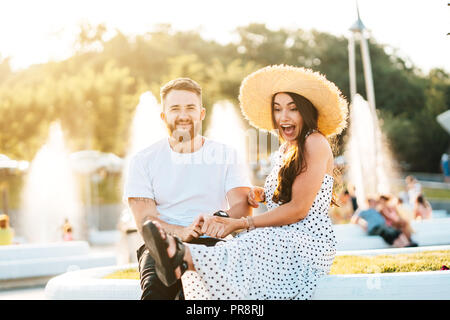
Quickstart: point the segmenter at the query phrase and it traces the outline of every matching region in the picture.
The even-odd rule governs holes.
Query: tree
[[[203,89],[205,106],[208,110],[204,129],[208,129],[210,109],[215,102],[225,99],[230,101],[238,108],[238,97],[240,84],[247,75],[261,67],[272,64],[286,64],[311,68],[322,73],[340,88],[344,96],[349,97],[349,90],[347,39],[316,30],[286,29],[271,30],[263,24],[250,24],[236,29],[239,41],[225,45],[203,39],[196,31],[176,32],[168,25],[160,25],[145,34],[128,36],[117,30],[114,36],[107,41],[105,35],[109,32],[104,25],[95,26],[83,25],[76,43],[76,53],[67,60],[32,66],[23,71],[11,72],[8,59],[0,60],[0,152],[13,157],[31,160],[46,138],[49,124],[56,119],[60,119],[72,150],[91,148],[123,155],[127,143],[132,114],[141,94],[149,90],[158,98],[160,86],[174,77],[190,77],[199,82]],[[448,145],[448,135],[440,128],[435,119],[436,115],[448,109],[450,98],[448,74],[444,71],[437,69],[424,76],[410,61],[403,59],[389,46],[370,38],[369,45],[371,57],[377,107],[385,130],[397,158],[410,170],[438,171],[437,160]],[[358,93],[365,97],[365,87],[360,50],[356,47]],[[342,148],[345,134],[338,139],[338,145]]]

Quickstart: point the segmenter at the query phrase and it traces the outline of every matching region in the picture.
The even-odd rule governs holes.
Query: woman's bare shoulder
[[[311,152],[315,153],[326,154],[332,155],[332,152],[331,147],[328,141],[325,136],[324,136],[320,133],[316,132],[311,134],[307,137],[305,141],[305,145],[307,152]]]

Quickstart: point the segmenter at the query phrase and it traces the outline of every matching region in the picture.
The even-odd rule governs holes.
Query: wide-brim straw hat
[[[244,116],[249,122],[253,126],[259,129],[270,131],[275,129],[272,122],[271,107],[272,98],[276,93],[285,92],[290,92],[299,94],[308,99],[318,111],[318,130],[323,134],[328,137],[341,133],[347,124],[348,104],[338,88],[334,83],[328,80],[321,74],[312,70],[301,67],[296,67],[284,65],[275,65],[262,68],[254,72],[246,77],[241,84],[239,98],[241,110]]]

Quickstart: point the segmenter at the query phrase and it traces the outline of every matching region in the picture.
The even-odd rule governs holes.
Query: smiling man
[[[197,217],[201,214],[218,214],[238,218],[250,215],[252,210],[247,201],[247,195],[251,186],[245,167],[239,159],[235,149],[224,144],[208,139],[201,135],[202,125],[206,112],[202,105],[201,88],[196,82],[188,78],[178,78],[167,83],[161,89],[161,99],[163,107],[161,118],[167,126],[169,137],[159,141],[136,154],[131,161],[125,187],[124,198],[133,213],[139,231],[142,236],[142,224],[148,220],[158,221],[168,233],[178,236],[182,241],[207,245],[214,245],[221,240],[203,236]],[[181,281],[169,287],[165,286],[157,277],[154,266],[155,263],[143,244],[138,251],[138,256],[142,295],[141,299],[163,299],[170,300],[183,297]]]

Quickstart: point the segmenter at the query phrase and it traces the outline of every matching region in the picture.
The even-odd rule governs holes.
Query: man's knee
[[[178,280],[174,285],[167,287],[160,281],[156,273],[154,260],[150,255],[144,244],[137,251],[137,256],[140,279],[140,284],[142,292],[141,300],[165,300],[184,299],[184,297],[181,280]],[[192,241],[192,243],[201,244],[208,246],[213,246],[218,242],[224,241],[220,239],[210,238],[199,238]]]
[[[177,281],[173,286],[167,287],[161,282],[157,276],[155,268],[155,264],[154,260],[150,255],[148,251],[145,247],[144,245],[138,249],[137,254],[140,278],[140,284],[142,292],[141,300],[173,300],[179,296],[179,293],[182,289],[181,280]]]

